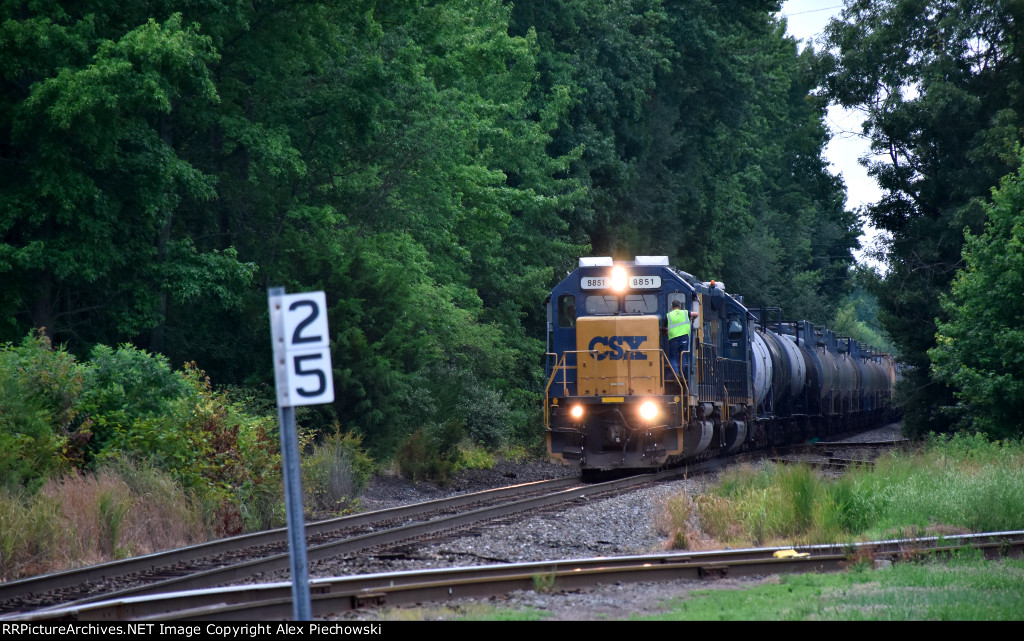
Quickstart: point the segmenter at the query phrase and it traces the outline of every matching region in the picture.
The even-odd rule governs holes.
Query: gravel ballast
[[[408,547],[383,557],[363,557],[313,564],[310,576],[330,576],[432,568],[640,554],[667,550],[669,534],[658,527],[668,497],[682,492],[692,497],[701,493],[714,478],[696,477],[647,487],[613,497],[589,501],[584,499],[546,511],[478,528],[438,542]],[[687,594],[691,589],[736,588],[776,577],[749,580],[687,581],[646,584],[611,585],[576,593],[540,593],[528,591],[485,600],[490,605],[505,608],[530,608],[547,611],[552,619],[585,620],[626,618],[634,614],[647,614],[664,610],[666,600]],[[464,473],[443,488],[427,483],[412,484],[392,477],[375,478],[363,499],[365,508],[376,509],[492,487],[577,474],[575,470],[554,463],[535,461],[528,463],[501,462],[493,470]],[[898,424],[858,435],[849,440],[871,441],[898,436]],[[376,620],[387,614],[368,609],[345,617]],[[440,617],[440,605],[431,616]]]

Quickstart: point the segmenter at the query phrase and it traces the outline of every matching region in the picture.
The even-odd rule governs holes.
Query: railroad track
[[[904,438],[896,440],[860,441],[818,441],[785,446],[776,449],[776,455],[767,458],[773,462],[784,465],[803,464],[819,469],[841,472],[855,467],[874,468],[876,458],[885,450],[895,449],[907,446],[913,442]]]
[[[870,460],[856,459],[851,459],[836,457],[829,457],[823,460],[811,460],[789,459],[773,457],[767,460],[780,464],[787,465],[803,464],[818,469],[827,469],[837,471],[844,471],[848,469],[857,467],[870,468],[874,468],[874,461]]]
[[[238,537],[234,537],[142,557],[7,583],[0,585],[0,613],[26,613],[59,606],[76,607],[99,601],[145,596],[249,581],[272,572],[288,571],[287,530],[280,529]],[[310,562],[441,536],[485,522],[568,502],[605,496],[694,472],[701,468],[718,466],[718,461],[700,465],[583,486],[578,479],[563,479],[525,484],[452,497],[413,505],[307,524],[307,557]]]
[[[818,545],[793,548],[758,548],[695,553],[678,553],[479,566],[316,579],[310,580],[313,614],[318,617],[331,617],[355,610],[385,606],[393,607],[430,602],[445,602],[461,598],[482,598],[528,589],[573,590],[588,588],[598,584],[710,579],[786,573],[838,571],[859,560],[889,563],[926,555],[948,553],[969,545],[983,551],[987,559],[1024,556],[1024,530],[945,537],[931,537],[841,545]],[[290,583],[270,583],[163,594],[158,598],[123,598],[69,607],[55,608],[1,619],[5,621],[233,621],[262,621],[288,619],[293,615]]]
[[[172,550],[4,583],[0,584],[0,614],[8,612],[72,601],[85,601],[110,595],[113,586],[121,585],[120,591],[148,594],[173,589],[210,586],[203,582],[222,578],[227,581],[250,575],[245,564],[255,562],[248,568],[255,572],[287,568],[287,529],[280,528],[234,537],[230,537]],[[385,537],[385,532],[404,524],[489,504],[513,502],[531,495],[545,495],[580,486],[578,477],[522,484],[306,524],[307,544],[312,548],[377,532],[379,541]],[[368,545],[376,544],[373,537],[360,539]]]
[[[137,558],[0,584],[0,613],[27,613],[44,608],[65,605],[81,606],[96,601],[202,588],[256,580],[271,573],[288,570],[287,530],[281,529],[215,541]],[[429,502],[306,524],[308,558],[311,562],[445,536],[476,525],[570,501],[613,494],[643,485],[718,468],[729,462],[715,459],[683,468],[585,486],[577,478],[524,484],[447,498]]]

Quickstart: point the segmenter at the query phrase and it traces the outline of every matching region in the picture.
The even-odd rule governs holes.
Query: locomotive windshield
[[[656,314],[658,310],[657,294],[628,294],[623,297],[615,295],[591,295],[586,297],[586,314],[591,315],[638,314]]]
[[[598,296],[592,295],[586,297],[586,313],[589,315],[611,315],[618,313],[618,297],[614,295],[606,295]]]

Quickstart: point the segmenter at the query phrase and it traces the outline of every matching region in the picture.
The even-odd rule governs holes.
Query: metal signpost
[[[332,403],[334,396],[325,293],[321,291],[286,295],[283,287],[268,289],[276,390],[279,414],[286,511],[289,540],[294,618],[302,622],[312,619],[298,444],[294,411],[294,406]]]

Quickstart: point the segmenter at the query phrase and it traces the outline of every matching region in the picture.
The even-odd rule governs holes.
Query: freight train
[[[554,288],[547,301],[547,336],[545,416],[548,455],[579,464],[584,472],[651,469],[751,449],[758,449],[870,427],[897,418],[891,395],[898,371],[893,357],[806,321],[784,320],[780,308],[747,309],[739,296],[729,295],[721,282],[704,282],[671,266],[665,256],[637,256],[634,261],[614,261],[608,257],[580,257],[578,267]],[[691,323],[688,346],[670,363],[668,315],[676,300]]]

